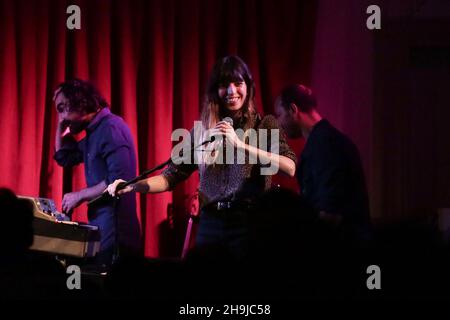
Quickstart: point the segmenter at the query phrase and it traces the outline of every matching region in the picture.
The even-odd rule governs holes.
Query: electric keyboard
[[[98,227],[90,225],[72,221],[64,214],[57,211],[54,201],[52,199],[17,196],[28,201],[33,204],[33,213],[34,217],[33,224],[33,229],[34,235],[31,250],[47,252],[55,254],[77,257],[92,257],[96,255],[100,248],[100,233]]]

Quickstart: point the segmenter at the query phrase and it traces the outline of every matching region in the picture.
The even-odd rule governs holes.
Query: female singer
[[[236,258],[242,258],[246,255],[248,236],[248,214],[257,197],[270,188],[271,176],[261,174],[261,168],[269,162],[277,162],[279,170],[292,177],[295,175],[296,158],[286,142],[282,133],[278,131],[279,135],[278,148],[280,152],[274,153],[263,150],[240,139],[234,130],[241,129],[245,130],[253,129],[257,132],[262,129],[273,130],[280,130],[276,119],[272,116],[261,117],[257,112],[255,106],[255,84],[246,64],[238,56],[228,56],[218,60],[213,69],[209,79],[203,110],[201,116],[203,131],[215,136],[220,135],[224,137],[207,145],[206,151],[235,148],[235,153],[244,152],[247,161],[250,157],[258,158],[257,164],[252,161],[225,163],[229,161],[215,161],[221,157],[221,152],[205,152],[198,164],[171,164],[159,175],[145,179],[118,191],[118,195],[130,192],[157,193],[172,190],[176,185],[189,177],[195,170],[199,169],[200,181],[199,189],[201,212],[196,241],[196,246],[215,245],[225,246]],[[108,186],[107,190],[111,195],[115,195],[117,185],[124,180],[117,180]],[[205,139],[205,134],[201,134],[201,141],[191,141],[196,146]],[[223,121],[226,116],[233,120]]]

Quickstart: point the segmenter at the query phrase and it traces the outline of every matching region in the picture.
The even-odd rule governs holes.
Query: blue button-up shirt
[[[62,148],[55,153],[54,158],[59,165],[66,167],[74,166],[83,162],[85,166],[85,175],[87,186],[92,187],[103,181],[108,185],[118,179],[130,180],[136,176],[136,158],[132,136],[129,128],[122,118],[111,113],[108,108],[104,108],[92,119],[86,130],[86,137],[78,142],[70,135],[64,137]],[[114,245],[115,231],[114,213],[118,214],[119,243],[132,249],[140,247],[140,231],[136,211],[135,194],[127,194],[122,196],[115,210],[112,203],[108,203],[89,207],[88,211],[89,223],[99,226],[101,234],[101,250],[105,250]]]

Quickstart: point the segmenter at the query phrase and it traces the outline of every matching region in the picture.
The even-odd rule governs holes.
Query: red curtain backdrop
[[[198,0],[184,1],[167,0],[157,1],[114,1],[98,0],[50,1],[0,0],[0,143],[2,154],[0,158],[0,185],[10,188],[20,195],[39,196],[55,199],[59,209],[63,193],[85,187],[83,166],[63,170],[53,161],[55,128],[57,117],[52,98],[54,89],[59,82],[75,77],[91,80],[109,101],[113,112],[123,117],[133,133],[138,154],[138,168],[142,171],[164,161],[169,157],[172,146],[170,137],[173,130],[182,127],[190,129],[199,116],[200,106],[208,75],[216,58],[230,54],[238,54],[248,63],[256,81],[258,109],[263,113],[271,113],[274,99],[282,86],[291,82],[310,83],[310,67],[312,58],[316,5],[314,1],[268,1],[252,0],[202,1]],[[140,217],[145,238],[145,255],[160,256],[160,225],[165,221],[168,203],[183,201],[184,195],[194,193],[199,177],[194,174],[188,181],[178,187],[175,192],[138,197]],[[81,9],[81,30],[66,29],[67,6],[77,4]],[[82,206],[75,213],[76,219],[85,220],[86,207]],[[278,179],[281,183],[295,188],[294,179]],[[291,146],[298,148],[298,143]]]

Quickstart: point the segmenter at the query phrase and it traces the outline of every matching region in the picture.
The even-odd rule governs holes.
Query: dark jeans
[[[243,259],[248,254],[248,216],[247,212],[240,210],[224,210],[220,211],[212,210],[202,210],[200,217],[199,227],[197,232],[196,241],[196,246],[221,246],[229,250],[230,253],[237,259]]]

